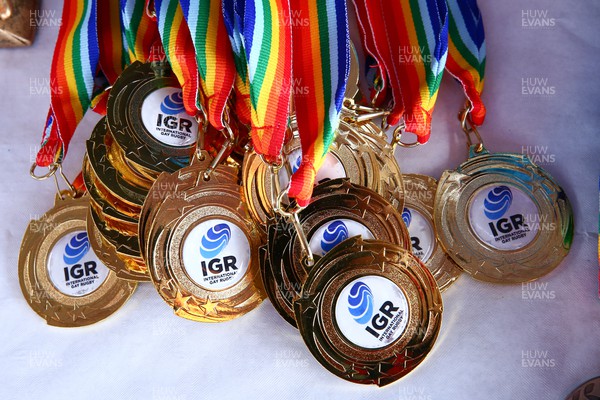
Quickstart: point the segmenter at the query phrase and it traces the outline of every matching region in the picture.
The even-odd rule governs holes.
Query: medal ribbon
[[[296,200],[299,206],[306,206],[311,198],[316,173],[322,164],[332,142],[339,123],[339,117],[344,97],[350,66],[350,52],[347,7],[346,0],[339,0],[324,2],[311,2],[304,0],[291,0],[291,21],[293,36],[293,88],[295,110],[302,148],[302,163],[292,177],[288,195]]]
[[[228,0],[222,0],[222,10],[224,18],[224,22],[233,52],[235,65],[237,72],[234,83],[235,103],[235,109],[238,119],[244,124],[251,125],[251,112],[252,108],[250,98],[250,92],[245,52],[243,41],[243,29],[244,1]]]
[[[120,0],[106,0],[98,3],[98,37],[101,44],[99,54],[99,60],[100,70],[96,78],[96,84],[90,105],[93,110],[100,115],[106,115],[106,110],[110,87],[117,79],[129,63],[129,56],[126,39],[122,28]]]
[[[360,70],[361,77],[359,84],[364,97],[368,100],[366,105],[381,106],[380,102],[386,98],[387,85],[386,80],[387,73],[385,71],[383,63],[377,61],[377,55],[372,28],[367,22],[357,18],[358,25],[361,35],[361,44],[366,64]],[[355,12],[357,16],[367,16],[367,11],[365,1],[353,1]]]
[[[387,122],[392,125],[398,124],[403,116],[407,131],[416,133],[419,143],[427,143],[431,132],[431,119],[446,62],[448,49],[448,12],[445,0],[404,0],[400,1],[382,0],[366,0],[367,15],[359,16],[363,22],[371,25],[378,58],[384,65],[391,86],[394,103]]]
[[[97,13],[96,0],[86,0],[76,1],[65,1],[62,14],[62,24],[60,28],[52,62],[50,75],[51,95],[51,102],[42,138],[42,145],[36,157],[36,165],[41,166],[48,166],[53,163],[60,163],[67,152],[69,143],[79,122],[89,107],[94,87],[94,77],[98,66],[99,50],[96,22]]]
[[[129,55],[125,49],[126,44],[123,40],[121,25],[121,19],[120,0],[106,0],[98,2],[98,31],[99,41],[102,45],[99,56],[100,68],[109,82],[113,84],[122,72],[124,67],[129,64]]]
[[[180,0],[181,7],[190,32],[195,50],[200,82],[204,95],[204,104],[208,119],[211,125],[219,130],[224,130],[224,126],[222,118],[224,110],[236,76],[236,71],[231,48],[224,22],[221,4],[221,0]]]
[[[257,154],[261,155],[269,162],[275,162],[279,160],[287,125],[290,97],[292,69],[291,38],[291,28],[289,24],[290,10],[288,0],[245,0],[245,4],[241,5],[242,0],[236,0],[234,6],[235,10],[243,11],[243,21],[241,25],[245,58],[247,66],[251,105],[251,133],[253,145]]]
[[[182,88],[182,93],[184,105],[188,114],[195,116],[200,108],[202,96],[198,84],[198,69],[196,59],[194,55],[194,45],[181,8],[178,0],[155,0],[154,4],[156,12],[158,27],[159,32],[166,56],[171,66],[173,72],[177,78]]]
[[[472,106],[470,117],[473,123],[478,126],[483,124],[486,112],[481,96],[484,86],[484,79],[486,60],[486,53],[485,36],[482,16],[475,0],[447,0],[449,11],[449,53],[446,67],[449,73],[459,80]]]
[[[120,5],[123,35],[124,35],[128,57],[130,62],[137,61],[146,62],[150,57],[152,47],[158,37],[157,23],[147,14],[145,2],[137,0],[120,0]]]

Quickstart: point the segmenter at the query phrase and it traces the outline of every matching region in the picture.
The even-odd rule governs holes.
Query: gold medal
[[[411,248],[409,235],[400,213],[385,199],[370,189],[352,184],[348,179],[339,179],[326,182],[316,187],[310,204],[298,214],[299,222],[307,244],[317,260],[346,239],[355,236],[361,236],[365,239],[374,239],[390,242],[407,249]],[[269,256],[262,268],[263,276],[272,276],[276,283],[277,293],[268,292],[269,297],[277,310],[285,319],[293,325],[293,302],[299,295],[311,267],[304,260],[302,243],[304,239],[299,237],[296,227],[280,219],[268,227],[268,250]],[[272,284],[264,282],[266,289],[273,288]]]
[[[302,157],[301,145],[295,124],[295,120],[292,116],[289,134],[290,138],[283,147],[282,156],[284,161],[283,165],[277,172],[276,183],[271,177],[272,172],[256,153],[252,152],[247,153],[243,165],[243,178],[245,195],[248,200],[249,208],[256,221],[264,225],[267,219],[274,216],[272,203],[274,192],[278,193],[280,188],[286,188],[292,175],[299,167]],[[378,191],[380,186],[379,167],[375,154],[362,138],[362,132],[353,126],[342,121],[323,164],[316,175],[315,184],[339,178],[347,178],[353,183]],[[278,187],[273,188],[274,184]]]
[[[193,320],[205,322],[218,322],[230,320],[246,313],[258,306],[264,297],[259,271],[259,248],[265,238],[250,216],[243,201],[242,190],[238,183],[238,168],[224,165],[217,166],[214,159],[207,168],[205,161],[194,161],[192,165],[174,173],[172,178],[161,177],[157,183],[177,182],[176,186],[163,196],[161,192],[165,188],[157,187],[158,198],[152,198],[142,211],[145,251],[146,258],[154,285],[161,296],[173,309],[176,315]],[[207,155],[200,152],[200,156],[203,160]]]
[[[31,221],[24,236],[19,257],[19,277],[22,291],[32,309],[51,325],[63,327],[72,327],[89,325],[108,317],[124,304],[136,288],[137,283],[118,279],[116,275],[103,264],[90,248],[90,241],[86,232],[86,218],[90,199],[86,196],[75,199],[68,197],[64,199],[57,196],[54,207],[39,219]]]
[[[433,346],[440,329],[443,308],[441,295],[433,277],[424,265],[408,249],[385,242],[364,240],[358,236],[346,241],[319,260],[311,270],[302,290],[302,295],[294,304],[296,320],[301,334],[310,351],[323,366],[336,375],[351,382],[384,386],[397,380],[411,371],[422,362]]]
[[[179,84],[174,76],[162,76],[148,63],[135,62],[128,66],[113,86],[108,100],[107,119],[110,130],[118,145],[123,150],[125,158],[143,169],[154,171],[175,171],[189,164],[195,148],[198,134],[198,122],[193,118],[186,114]]]
[[[434,206],[437,181],[429,176],[411,174],[407,174],[403,176],[405,191],[405,206],[402,212],[402,217],[410,233],[413,252],[426,266],[433,275],[441,291],[443,291],[457,279],[462,271],[444,251],[437,238],[434,226]]]
[[[509,153],[489,153],[481,143],[473,144],[467,135],[469,141],[469,159],[453,171],[445,171],[439,182],[435,205],[435,226],[441,243],[458,265],[477,279],[500,283],[516,283],[534,280],[553,270],[568,253],[573,237],[573,217],[570,203],[564,191],[546,171],[536,165],[525,155]],[[481,140],[476,130],[468,126],[464,131],[468,134],[474,133]],[[463,127],[466,120],[466,115],[463,120]]]

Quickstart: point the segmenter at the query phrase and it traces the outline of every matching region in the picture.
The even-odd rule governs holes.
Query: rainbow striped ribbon
[[[248,72],[251,106],[251,135],[255,151],[271,163],[279,160],[287,125],[290,100],[292,71],[292,37],[289,22],[290,9],[288,0],[246,0],[243,7],[244,17],[242,27],[243,41]]]
[[[123,34],[125,38],[125,43],[128,54],[129,62],[137,61],[146,62],[150,57],[151,49],[158,37],[157,23],[146,12],[146,6],[144,1],[136,0],[120,0],[121,17]]]
[[[226,30],[221,5],[221,0],[180,0],[180,4],[193,41],[201,86],[204,94],[205,108],[210,124],[218,130],[224,129],[222,116],[235,79],[236,73],[231,47]]]
[[[97,13],[96,0],[69,0],[64,2],[62,17],[62,24],[60,28],[52,62],[50,77],[51,91],[51,103],[42,138],[42,146],[37,155],[36,162],[37,166],[48,166],[55,162],[61,162],[68,150],[68,146],[78,124],[89,107],[94,87],[94,77],[98,66],[99,50],[96,21]]]
[[[332,142],[339,123],[339,116],[344,98],[350,65],[350,51],[347,8],[346,0],[339,0],[324,2],[311,2],[304,0],[291,0],[291,13],[290,20],[293,36],[293,95],[298,127],[302,148],[302,163],[292,177],[288,196],[295,198],[299,206],[307,206],[312,194],[316,173],[322,164]]]
[[[470,114],[472,122],[476,125],[482,125],[485,119],[486,111],[481,95],[484,87],[484,80],[486,60],[486,53],[485,36],[482,16],[475,0],[447,0],[450,18],[449,29],[449,53],[446,67],[449,73],[460,81],[467,97],[471,103],[472,107]]]
[[[385,65],[392,91],[394,103],[387,122],[394,126],[403,118],[406,125],[406,130],[417,134],[419,143],[427,143],[431,132],[431,120],[446,62],[448,51],[448,12],[445,0],[366,0],[368,14],[367,19],[373,30],[377,52],[380,59]]]
[[[238,119],[244,124],[251,125],[251,113],[252,107],[251,105],[247,66],[243,41],[243,33],[244,1],[228,0],[222,0],[222,8],[225,26],[229,37],[234,56],[234,60],[237,72],[234,83],[235,103],[235,109]]]
[[[204,102],[202,94],[199,88],[198,66],[194,54],[194,45],[192,41],[191,35],[184,18],[183,12],[178,0],[155,0],[154,4],[156,12],[158,27],[159,32],[166,56],[171,66],[173,72],[177,78],[182,88],[182,93],[184,105],[188,114],[192,115],[196,115]]]
[[[126,44],[123,40],[121,25],[121,19],[120,0],[105,0],[98,3],[98,30],[99,42],[103,44],[100,50],[99,61],[101,70],[109,82],[113,84],[122,72],[124,67],[129,64],[129,55],[126,50]]]

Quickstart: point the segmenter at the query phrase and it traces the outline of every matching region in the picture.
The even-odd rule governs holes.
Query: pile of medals
[[[283,319],[297,329],[311,352],[323,366],[341,378],[357,383],[384,385],[401,378],[419,365],[431,350],[440,330],[443,310],[441,293],[465,271],[480,280],[502,283],[532,281],[555,268],[566,255],[573,235],[572,212],[566,195],[553,179],[525,156],[511,153],[491,154],[484,147],[466,109],[461,122],[468,139],[469,159],[455,170],[445,172],[439,181],[427,176],[401,173],[394,152],[400,141],[399,127],[389,140],[385,128],[375,122],[389,111],[358,104],[358,66],[355,54],[336,136],[316,177],[312,198],[305,208],[287,196],[290,181],[303,162],[301,135],[292,106],[282,151],[277,162],[269,162],[251,147],[249,127],[241,123],[230,103],[223,113],[224,130],[218,132],[203,119],[186,114],[181,86],[165,61],[135,62],[127,67],[110,89],[106,115],[98,122],[88,141],[82,169],[85,191],[60,192],[54,208],[27,228],[18,263],[22,290],[32,308],[54,326],[82,326],[101,320],[119,308],[133,292],[138,282],[150,281],[171,310],[180,317],[203,322],[227,322],[256,308],[267,297]],[[48,176],[61,174],[60,165],[53,165]]]

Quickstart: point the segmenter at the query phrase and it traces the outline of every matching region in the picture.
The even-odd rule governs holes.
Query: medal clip
[[[57,192],[59,197],[64,200],[66,197],[75,198],[77,197],[77,190],[66,177],[62,169],[62,165],[56,162],[49,165],[48,168],[49,169],[47,173],[43,175],[36,175],[35,171],[37,167],[37,163],[33,163],[30,169],[30,175],[34,180],[42,181],[47,179],[53,176]],[[68,190],[61,190],[58,180],[57,175],[57,171],[62,178],[64,182],[68,187]]]
[[[461,127],[466,135],[467,141],[467,146],[469,150],[473,149],[474,153],[478,154],[483,152],[485,150],[483,142],[475,124],[473,124],[470,114],[472,110],[472,106],[468,101],[465,108],[459,115],[459,119],[461,123]],[[472,140],[474,135],[475,140],[476,141]]]
[[[200,161],[204,161],[205,157],[205,153],[203,152],[204,148],[204,138],[205,140],[204,134],[207,130],[208,120],[205,112],[203,108],[200,108],[198,112],[200,114],[195,117],[199,127],[202,129],[199,128],[198,136],[196,144],[196,158]]]
[[[355,103],[354,99],[345,98],[343,104],[345,108],[351,112],[350,115],[346,115],[344,118],[347,122],[354,123],[360,123],[373,120],[373,119],[386,117],[389,113],[389,111],[381,109],[370,107],[360,105]]]
[[[235,142],[235,136],[228,122],[224,120],[223,124],[225,128],[221,132],[225,135],[226,139],[219,151],[215,157],[206,169],[203,174],[203,179],[207,182],[210,178],[210,176],[214,170],[222,161],[227,151],[231,149]]]
[[[312,267],[314,264],[314,256],[310,248],[309,242],[300,222],[299,218],[299,214],[304,208],[297,205],[297,204],[291,207],[291,205],[283,206],[283,198],[288,196],[289,185],[287,189],[280,192],[274,205],[274,212],[278,214],[286,220],[287,222],[292,224],[298,236],[302,251],[304,264],[308,267]]]
[[[391,144],[394,149],[398,145],[404,148],[413,148],[418,146],[421,144],[417,141],[411,142],[410,143],[402,141],[402,136],[404,133],[406,128],[406,124],[403,120],[394,130]]]

